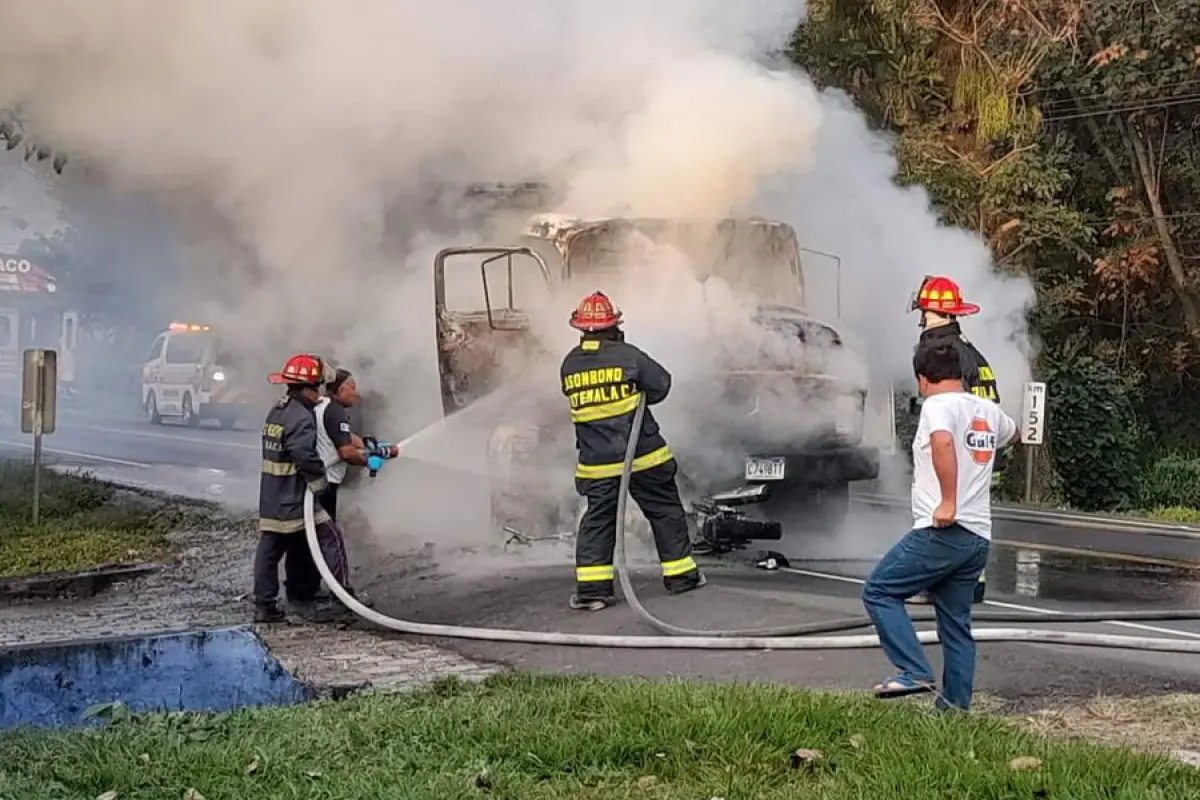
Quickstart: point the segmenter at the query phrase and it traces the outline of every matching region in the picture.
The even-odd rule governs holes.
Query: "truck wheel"
[[[185,426],[192,428],[198,427],[200,423],[200,419],[195,413],[192,402],[191,394],[185,394],[182,403],[182,420]]]
[[[544,480],[538,464],[538,431],[535,425],[502,424],[493,429],[487,444],[487,460],[492,527],[504,536],[503,527],[507,525],[526,535],[535,536],[546,536],[554,533],[553,526],[544,509],[539,508],[534,496],[536,487]]]
[[[147,394],[144,405],[144,410],[150,423],[157,425],[161,424],[162,420],[161,416],[158,411],[156,397],[154,392],[150,390]]]
[[[790,487],[774,494],[763,506],[763,513],[770,519],[778,521],[783,525],[785,535],[792,530],[807,535],[837,535],[843,526],[849,511],[849,484],[841,484],[828,487]]]
[[[843,527],[849,514],[850,504],[849,483],[822,488],[814,499],[814,517],[818,520],[821,527],[832,533],[838,533]]]

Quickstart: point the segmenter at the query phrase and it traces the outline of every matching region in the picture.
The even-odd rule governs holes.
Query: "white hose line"
[[[879,646],[879,638],[873,635],[849,635],[818,637],[745,637],[733,638],[705,637],[574,634],[422,623],[393,618],[362,605],[337,582],[323,557],[317,536],[314,514],[314,494],[306,490],[304,501],[304,518],[307,541],[315,563],[328,588],[348,608],[364,620],[396,632],[413,635],[484,641],[559,646],[646,649],[760,650],[821,650],[873,648]],[[1020,629],[986,628],[973,631],[976,642],[1024,642],[1187,653],[1200,653],[1200,641],[1191,641]],[[926,644],[939,642],[935,631],[918,632],[919,641]]]

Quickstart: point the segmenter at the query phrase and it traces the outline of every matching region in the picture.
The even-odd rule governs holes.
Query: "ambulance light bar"
[[[211,331],[211,326],[177,322],[172,322],[167,329],[172,332],[206,332]]]

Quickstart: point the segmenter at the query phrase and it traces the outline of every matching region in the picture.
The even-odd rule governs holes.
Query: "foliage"
[[[1191,525],[1200,525],[1200,508],[1180,506],[1152,507],[1147,512],[1147,516],[1152,519]]]
[[[1073,141],[1074,206],[1098,221],[1099,236],[1091,254],[1093,273],[1087,287],[1095,315],[1086,325],[1093,352],[1155,392],[1196,386],[1200,356],[1200,305],[1196,269],[1200,254],[1200,217],[1193,212],[1200,187],[1199,93],[1200,65],[1200,1],[1180,0],[1169,4],[1100,0],[1086,4],[1075,46],[1058,48],[1043,63],[1033,95],[1042,111],[1045,134]]]
[[[198,504],[190,505],[141,497],[84,474],[65,474],[43,470],[40,500],[40,525],[32,525],[33,470],[26,462],[0,461],[0,517],[6,524],[0,532],[0,576],[82,571],[104,565],[153,561],[171,555],[167,534],[174,530],[212,526],[216,513],[213,507]]]
[[[1050,458],[1061,478],[1063,499],[1071,506],[1086,510],[1129,508],[1138,498],[1137,478],[1141,468],[1139,458],[1142,433],[1136,422],[1128,388],[1110,367],[1091,357],[1083,356],[1051,365],[1047,372],[1047,418],[1051,423]]]
[[[1172,455],[1155,461],[1147,470],[1141,483],[1140,498],[1140,505],[1145,508],[1156,508],[1185,507],[1193,509],[1200,509],[1200,459]]]
[[[107,729],[66,733],[25,732],[0,736],[0,795],[12,799],[115,796],[123,800],[170,797],[327,797],[435,799],[466,797],[527,798],[781,798],[1046,797],[1183,798],[1200,792],[1200,778],[1193,769],[1161,758],[1084,744],[1048,741],[1000,720],[980,715],[932,715],[909,705],[760,685],[735,686],[687,681],[504,676],[475,687],[451,680],[412,694],[365,694],[344,701],[212,715],[174,714],[139,716],[103,708]]]
[[[1158,445],[1200,451],[1200,408],[1192,399],[1200,389],[1200,211],[1200,7],[1200,0],[1181,0],[1165,5],[1142,0],[1003,0],[813,0],[792,41],[791,55],[821,86],[845,89],[877,126],[894,135],[902,181],[923,184],[946,222],[979,232],[992,248],[997,268],[1027,274],[1034,280],[1038,301],[1030,321],[1051,358],[1086,356],[1121,374]],[[1079,489],[1090,477],[1063,473],[1057,482]],[[1128,488],[1113,492],[1112,503],[1128,502]],[[1072,462],[1058,460],[1057,469],[1072,469]]]
[[[55,172],[61,174],[68,160],[66,153],[56,152],[45,144],[27,140],[23,126],[18,116],[9,111],[0,111],[0,140],[5,143],[6,149],[12,150],[24,143],[25,147],[24,159],[28,161],[32,160],[41,161],[49,159]]]

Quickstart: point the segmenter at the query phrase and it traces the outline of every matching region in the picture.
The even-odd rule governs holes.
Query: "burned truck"
[[[866,377],[838,366],[855,359],[835,327],[806,314],[800,250],[794,230],[784,222],[755,218],[702,221],[671,219],[577,219],[542,213],[503,245],[445,248],[434,258],[436,333],[443,408],[448,417],[483,404],[489,405],[487,458],[494,526],[536,537],[571,529],[581,504],[573,489],[574,440],[569,411],[558,391],[558,364],[575,339],[564,320],[578,297],[599,289],[624,305],[653,280],[649,273],[664,269],[662,252],[689,271],[691,284],[707,292],[715,283],[744,300],[738,308],[738,332],[726,330],[703,341],[694,318],[672,320],[663,308],[630,319],[660,316],[660,324],[696,338],[695,348],[704,348],[704,374],[684,375],[669,358],[664,365],[676,375],[672,397],[656,413],[679,460],[681,488],[701,539],[707,520],[748,516],[770,524],[743,528],[762,532],[753,539],[778,539],[782,531],[835,531],[849,506],[849,484],[878,477],[879,450],[864,443]],[[709,541],[720,550],[739,543]]]

